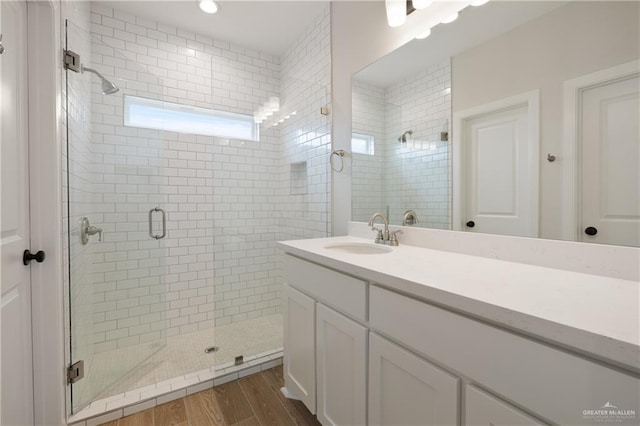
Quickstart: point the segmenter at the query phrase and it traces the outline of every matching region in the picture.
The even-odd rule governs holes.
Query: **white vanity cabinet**
[[[366,321],[366,299],[367,283],[363,281],[291,256],[285,256],[284,264],[285,288],[284,295],[285,305],[284,366],[286,391],[291,396],[304,402],[311,412],[317,414],[318,420],[324,425],[366,425],[367,328],[357,321]]]
[[[392,285],[381,282],[368,282],[290,255],[285,255],[285,383],[287,392],[302,400],[324,425],[497,425],[592,424],[602,420],[589,413],[615,405],[623,413],[614,415],[618,424],[637,424],[640,398],[640,381],[637,376],[592,358],[496,325],[458,311],[436,306],[427,300],[395,291]],[[344,269],[354,274],[359,273],[348,267]]]
[[[369,346],[369,425],[458,425],[459,383],[458,378],[407,351],[401,347],[374,333],[370,333]]]
[[[366,425],[366,385],[367,329],[361,325],[325,306],[318,302],[316,319],[317,335],[316,355],[317,389],[317,418],[324,425]]]

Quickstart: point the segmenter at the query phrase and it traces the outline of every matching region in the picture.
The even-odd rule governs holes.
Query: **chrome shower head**
[[[97,71],[91,68],[87,67],[81,66],[82,73],[86,71],[94,74],[101,79],[101,89],[103,95],[109,95],[118,92],[119,88],[112,82],[108,80]]]
[[[399,142],[404,143],[407,141],[407,135],[411,136],[413,133],[413,131],[411,130],[407,130],[399,137],[397,139]]]
[[[119,91],[119,89],[115,84],[108,80],[104,79],[101,86],[103,96],[104,95],[109,95],[115,93]]]

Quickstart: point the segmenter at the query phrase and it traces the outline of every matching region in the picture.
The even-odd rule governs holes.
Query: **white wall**
[[[557,9],[514,30],[452,58],[452,107],[454,113],[466,109],[536,89],[540,89],[541,150],[540,155],[540,237],[562,239],[562,178],[563,174],[562,107],[562,84],[566,80],[637,59],[640,55],[640,39],[638,19],[640,15],[639,2],[617,2],[608,1],[571,3]],[[557,159],[553,164],[546,161],[547,153],[555,155]]]

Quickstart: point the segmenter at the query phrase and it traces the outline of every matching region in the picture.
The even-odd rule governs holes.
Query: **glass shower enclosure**
[[[67,359],[72,366],[68,399],[73,414],[97,402],[138,389],[143,400],[145,389],[170,392],[175,377],[194,377],[196,372],[210,369],[216,376],[235,366],[238,355],[250,362],[263,354],[276,353],[282,346],[280,255],[275,241],[329,236],[329,184],[330,118],[319,113],[329,102],[328,86],[291,78],[278,85],[278,112],[256,124],[256,138],[219,137],[170,129],[163,121],[176,118],[176,112],[194,115],[217,105],[185,105],[175,97],[163,78],[86,30],[68,21],[66,25],[67,61],[65,99],[67,141],[65,186],[66,286]],[[214,58],[210,67],[212,74],[220,70]]]
[[[128,95],[157,98],[163,95],[160,79],[72,23],[67,22],[67,62],[75,61],[66,71],[67,193],[68,294],[69,358],[77,373],[82,372],[83,378],[71,378],[71,398],[73,413],[102,396],[123,380],[129,380],[134,369],[139,373],[146,368],[143,363],[166,346],[168,317],[167,312],[168,277],[175,260],[170,254],[175,242],[169,238],[176,225],[168,216],[176,206],[171,203],[166,164],[161,155],[168,143],[160,131],[132,128],[124,125],[123,98]],[[146,383],[129,383],[133,387]]]

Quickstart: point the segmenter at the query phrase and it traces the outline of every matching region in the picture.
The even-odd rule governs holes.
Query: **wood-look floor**
[[[279,390],[284,384],[282,366],[257,374],[188,396],[124,418],[104,424],[103,426],[241,426],[258,425],[256,426],[319,425],[317,419],[307,409],[302,402],[286,399]]]

